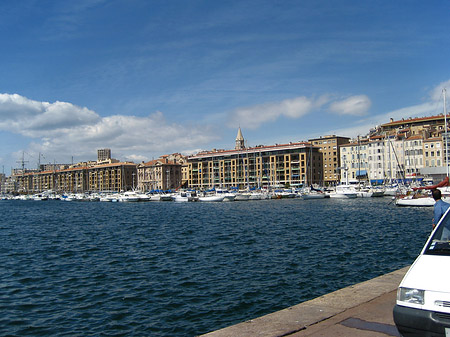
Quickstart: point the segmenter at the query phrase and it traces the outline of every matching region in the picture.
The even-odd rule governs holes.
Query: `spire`
[[[237,150],[241,150],[245,148],[244,142],[244,138],[242,134],[241,128],[239,126],[237,136],[235,142],[235,149]]]

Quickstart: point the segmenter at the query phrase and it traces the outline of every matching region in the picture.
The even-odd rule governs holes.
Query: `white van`
[[[408,271],[399,286],[397,293],[397,300],[393,311],[395,324],[400,333],[404,336],[437,336],[450,337],[450,208],[441,219],[427,241],[422,251]]]

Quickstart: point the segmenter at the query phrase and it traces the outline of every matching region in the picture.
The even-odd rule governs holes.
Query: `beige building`
[[[180,188],[182,184],[182,166],[183,160],[174,158],[171,160],[167,159],[171,156],[163,156],[163,157],[149,162],[140,164],[137,169],[138,179],[138,189],[141,191],[164,190],[172,190]]]
[[[137,164],[130,162],[119,162],[121,163],[116,163],[96,165],[88,168],[87,172],[88,174],[88,185],[87,187],[89,191],[121,191],[134,190],[137,186]]]
[[[222,188],[228,189],[233,188],[243,189],[256,187],[271,188],[293,186],[300,186],[304,184],[314,184],[319,183],[322,170],[322,157],[318,147],[306,142],[270,145],[245,148],[241,130],[239,129],[234,150],[216,150],[202,152],[188,158],[186,173],[186,179],[188,187],[197,189]]]
[[[407,137],[403,142],[404,144],[404,161],[405,175],[406,179],[414,179],[420,176],[420,170],[424,167],[423,154],[423,137],[419,135]]]
[[[69,193],[94,191],[98,192],[105,191],[114,191],[119,192],[133,189],[137,185],[136,168],[136,164],[128,162],[117,163],[88,166],[79,166],[67,169],[36,172],[31,172],[16,175],[14,180],[17,180],[17,192],[26,193],[35,193],[50,190]]]
[[[369,157],[370,150],[369,143],[369,139],[358,139],[340,147],[341,158],[340,162],[341,164],[340,168],[341,174],[341,183],[367,182],[369,179]]]
[[[441,137],[434,137],[423,140],[423,155],[424,159],[425,167],[440,167],[444,165],[444,153],[443,148],[444,150],[442,139]]]
[[[321,180],[325,184],[334,184],[338,183],[341,179],[341,174],[340,169],[341,165],[340,158],[340,147],[350,142],[350,138],[332,135],[322,137],[309,140],[313,145],[319,147],[321,152],[323,156],[323,172],[321,172]]]

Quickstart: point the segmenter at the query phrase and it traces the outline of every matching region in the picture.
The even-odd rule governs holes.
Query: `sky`
[[[138,163],[172,153],[193,154],[201,150],[232,149],[239,126],[248,146],[281,144],[306,140],[332,134],[349,137],[367,134],[370,128],[396,119],[436,115],[444,112],[443,88],[450,90],[450,2],[446,0],[374,0],[370,1],[352,0],[227,0],[223,1],[175,0],[5,0],[0,3],[0,170],[8,175],[14,167],[37,168],[38,163],[70,163],[97,159],[97,149],[110,148],[115,159]]]

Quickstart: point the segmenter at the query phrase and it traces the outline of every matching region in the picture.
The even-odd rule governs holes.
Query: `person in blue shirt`
[[[441,200],[441,191],[438,189],[434,189],[432,192],[433,199],[436,201],[434,207],[433,230],[435,227],[440,219],[445,213],[450,206],[450,204],[445,202]]]

